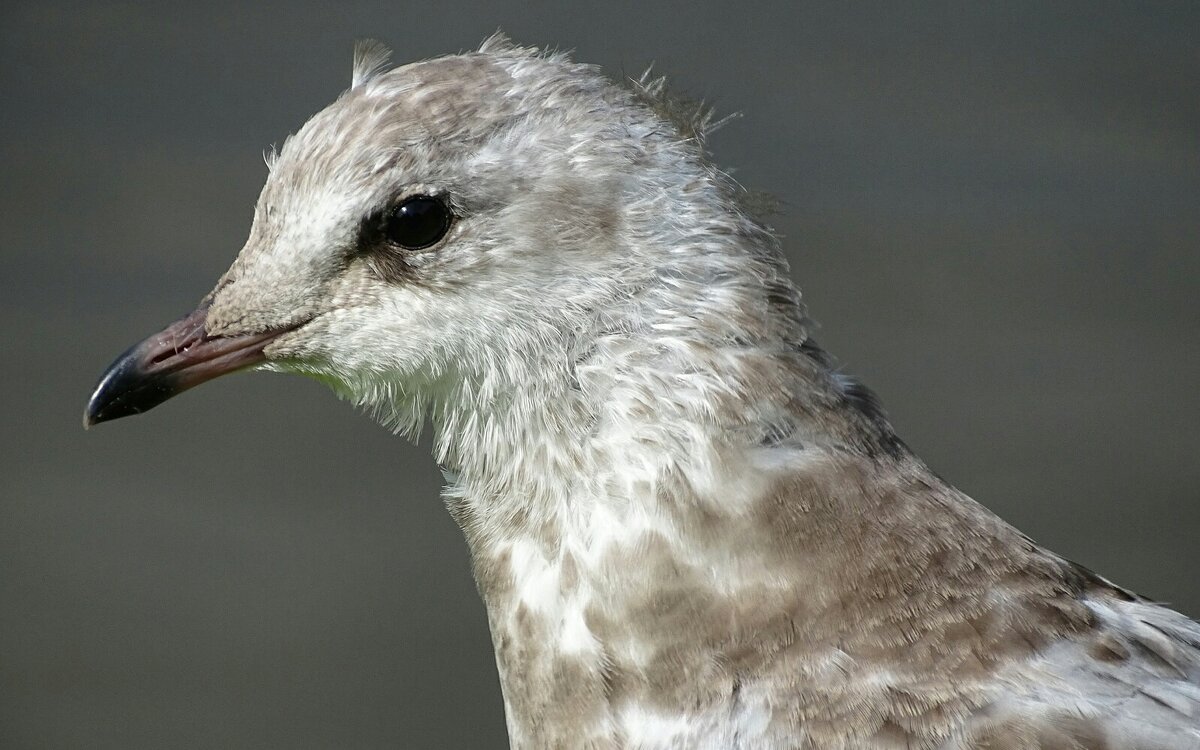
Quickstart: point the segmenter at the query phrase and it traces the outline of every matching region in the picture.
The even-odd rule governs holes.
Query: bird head
[[[651,364],[679,349],[688,326],[717,338],[746,341],[782,296],[762,294],[773,281],[794,310],[794,295],[770,234],[738,208],[733,184],[705,160],[702,139],[710,112],[666,98],[659,80],[620,85],[562,55],[520,48],[497,35],[475,52],[386,69],[388,51],[374,41],[356,47],[352,86],[268,156],[269,175],[256,205],[250,235],[236,260],[195,311],[130,348],[105,371],[87,407],[84,426],[143,412],[202,382],[235,370],[253,369],[297,373],[317,378],[397,429],[412,431],[444,404],[548,403],[580,391],[580,364],[614,341],[662,336]],[[592,364],[593,377],[604,377],[610,363]]]
[[[581,341],[598,316],[654,269],[652,261],[627,250],[639,228],[630,206],[648,204],[658,187],[645,171],[662,162],[662,179],[686,180],[677,162],[697,150],[674,135],[660,138],[661,120],[591,68],[492,38],[477,52],[384,69],[388,52],[375,42],[358,45],[352,86],[268,157],[269,175],[257,203],[248,240],[229,270],[195,311],[126,351],[104,374],[86,410],[87,425],[146,411],[188,388],[227,372],[250,368],[297,372],[319,378],[347,397],[377,407],[467,382],[492,394],[525,379],[521,368],[543,368]]]

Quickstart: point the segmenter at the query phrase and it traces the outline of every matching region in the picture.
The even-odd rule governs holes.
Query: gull
[[[227,371],[251,369],[310,375],[409,437],[431,424],[433,452],[447,479],[443,500],[466,536],[492,635],[512,748],[655,748],[1105,750],[1200,748],[1200,625],[1043,548],[937,476],[898,438],[874,396],[819,347],[774,233],[754,214],[744,190],[711,163],[704,146],[712,113],[672,97],[658,78],[614,81],[562,54],[521,47],[498,34],[472,52],[389,68],[387,49],[375,41],[356,46],[351,87],[273,152],[246,245],[197,310],[128,350],[104,373],[86,409],[85,426],[141,412]]]

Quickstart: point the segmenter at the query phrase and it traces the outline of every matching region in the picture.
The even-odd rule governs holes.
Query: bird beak
[[[275,337],[297,326],[257,333],[229,336],[209,336],[206,332],[208,304],[202,304],[198,309],[130,348],[113,362],[102,375],[84,413],[84,427],[146,411],[188,389],[224,374],[254,366],[267,360],[263,350]]]

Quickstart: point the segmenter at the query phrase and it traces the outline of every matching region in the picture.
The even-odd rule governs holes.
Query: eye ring
[[[430,247],[441,241],[449,231],[452,221],[452,215],[444,200],[439,197],[424,194],[406,197],[387,213],[383,232],[390,243],[407,250],[418,250]]]

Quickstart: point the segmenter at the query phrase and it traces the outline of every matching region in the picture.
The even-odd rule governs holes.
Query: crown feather
[[[357,88],[366,83],[384,71],[390,59],[392,52],[388,46],[375,39],[364,39],[356,42],[354,48],[352,75],[352,88]]]

